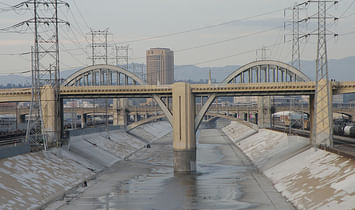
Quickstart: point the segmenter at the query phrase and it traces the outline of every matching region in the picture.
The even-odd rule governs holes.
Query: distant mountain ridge
[[[329,79],[334,79],[338,81],[348,81],[355,80],[355,56],[350,56],[352,57],[348,57],[340,59],[329,59],[328,62]],[[301,64],[301,71],[311,78],[313,80],[315,80],[315,73],[316,65],[315,61],[302,61]]]
[[[211,76],[213,81],[220,82],[229,75],[229,74],[238,69],[241,65],[230,65],[222,67],[200,67],[192,65],[176,65],[174,75],[175,81],[189,81],[198,82],[208,80],[209,76],[209,71],[211,71]],[[355,80],[355,56],[354,56],[344,58],[340,59],[328,59],[329,71],[329,78],[334,79],[338,81],[346,81]],[[31,85],[31,78],[29,77],[17,75],[7,75],[5,76],[0,76],[0,85],[5,86],[8,84],[12,84]],[[301,63],[301,71],[311,78],[313,81],[315,78],[315,61],[304,61],[304,59]],[[70,70],[66,70],[61,72],[61,77],[66,78],[79,69],[72,69]]]

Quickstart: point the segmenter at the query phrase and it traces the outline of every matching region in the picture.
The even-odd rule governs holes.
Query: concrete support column
[[[127,102],[128,102],[127,99],[121,98],[119,99],[113,99],[113,125],[126,126],[127,126],[127,112],[126,114]]]
[[[333,125],[332,127],[333,122],[332,101],[332,94],[331,83],[326,80],[327,79],[323,79],[318,81],[318,90],[316,90],[315,102],[313,116],[314,123],[313,125],[312,142],[314,145],[318,145],[333,146]]]
[[[18,130],[18,125],[20,122],[20,117],[18,108],[18,104],[17,101],[15,105],[16,107],[16,123],[15,121],[16,130]]]
[[[43,131],[47,137],[48,145],[53,145],[60,140],[61,133],[60,123],[61,119],[60,114],[58,114],[58,116],[56,110],[60,108],[59,107],[55,100],[55,92],[53,88],[49,86],[45,86],[42,90],[41,95],[41,103],[43,123]]]
[[[26,115],[24,114],[18,114],[16,117],[17,124],[18,123],[25,123],[26,119]]]
[[[60,139],[63,139],[64,135],[64,107],[63,98],[61,98],[60,97],[58,106],[59,108],[59,119],[56,120],[58,120],[58,124],[59,128],[58,126],[59,131]]]
[[[309,110],[310,116],[309,116],[310,132],[310,143],[312,143],[313,134],[314,118],[314,107],[315,97],[314,95],[310,95],[309,98]]]
[[[249,117],[248,118],[248,113],[243,113],[244,120],[243,118],[244,121],[248,121]]]
[[[191,172],[196,170],[196,150],[195,127],[195,102],[194,97],[191,92],[190,85],[186,83],[174,83],[172,95],[173,99],[173,138],[174,160],[174,172]]]
[[[262,96],[258,97],[258,124],[259,128],[270,128],[271,126],[271,101],[270,96]]]
[[[118,100],[120,99],[114,98],[113,101],[113,125],[118,125],[119,113],[119,102]]]
[[[82,114],[81,115],[81,128],[83,128],[87,127],[87,115],[88,114],[84,113]]]
[[[94,71],[93,70],[91,74],[92,78],[91,77],[92,81],[91,80],[92,84],[91,85],[95,86],[96,84],[96,72]]]

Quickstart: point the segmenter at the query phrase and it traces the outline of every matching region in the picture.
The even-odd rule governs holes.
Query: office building
[[[147,77],[147,83],[151,85],[164,84],[172,84],[174,81],[174,52],[167,48],[152,48],[146,51]]]

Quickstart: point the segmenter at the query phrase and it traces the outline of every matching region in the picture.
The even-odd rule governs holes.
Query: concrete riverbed
[[[271,182],[257,170],[254,166],[220,129],[201,129],[197,154],[197,174],[174,174],[172,162],[173,158],[172,145],[172,135],[167,135],[153,142],[150,148],[144,148],[133,155],[127,160],[118,162],[96,179],[88,183],[87,189],[79,195],[66,203],[59,209],[187,209],[244,209],[248,208],[257,209],[294,209],[274,188]]]
[[[168,122],[164,121],[143,125],[127,133],[123,130],[85,134],[73,137],[66,147],[26,154],[0,160],[0,209],[162,209],[354,209],[355,197],[355,160],[321,150],[316,150],[310,146],[308,139],[265,129],[259,129],[236,122],[229,123],[224,120],[218,120],[214,123],[204,124],[198,132],[197,161],[197,172],[193,174],[174,174],[171,128]],[[147,148],[148,142],[152,147]]]

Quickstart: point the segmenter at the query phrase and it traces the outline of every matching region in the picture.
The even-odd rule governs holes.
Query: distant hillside
[[[332,59],[328,60],[328,65],[329,77],[330,79],[334,79],[338,81],[346,81],[355,80],[355,56],[351,56],[353,57],[348,57],[341,59]],[[301,66],[301,71],[303,72],[313,80],[315,80],[315,73],[316,65],[315,61],[302,61]]]
[[[232,65],[221,67],[200,67],[192,65],[175,65],[175,72],[174,76],[176,81],[190,81],[197,82],[204,81],[208,80],[209,76],[209,70],[211,70],[211,75],[213,80],[220,82],[231,73],[235,70],[239,68],[239,65]],[[344,81],[355,80],[355,56],[339,59],[331,59],[328,61],[329,65],[329,78],[334,79],[338,81]],[[6,76],[0,76],[0,85],[5,86],[8,84],[17,84],[25,85],[31,84],[31,78],[23,76],[15,75],[8,75]],[[301,61],[301,70],[313,80],[315,79],[315,61]],[[72,69],[70,70],[66,70],[61,72],[61,77],[66,78],[76,71],[78,69]],[[132,65],[130,63],[130,68]]]
[[[7,75],[3,76],[0,76],[0,85],[1,85],[5,86],[9,84],[14,84],[19,85],[17,84],[26,85],[30,85],[31,83],[31,79],[32,78],[23,76],[17,75]]]
[[[181,66],[175,66],[175,72],[174,77],[175,81],[187,81],[189,80],[197,82],[201,80],[208,80],[209,78],[209,70],[211,70],[211,74],[212,80],[215,80],[216,82],[220,82],[225,79],[228,75],[240,67],[239,66],[235,66],[213,67],[200,67],[189,65],[183,65]]]
[[[328,60],[328,64],[329,78],[334,79],[338,81],[344,81],[355,80],[355,56],[339,59],[332,59]],[[204,80],[208,79],[209,68],[205,67],[201,67],[186,65],[182,66],[175,66],[175,80],[179,81],[180,80],[189,81],[187,80],[197,81]],[[226,77],[235,70],[240,67],[236,64],[235,66],[211,67],[212,79],[214,79],[218,82],[222,81]],[[315,61],[305,61],[305,60],[301,62],[301,71],[303,72],[313,80],[315,80],[315,71],[316,65]]]

